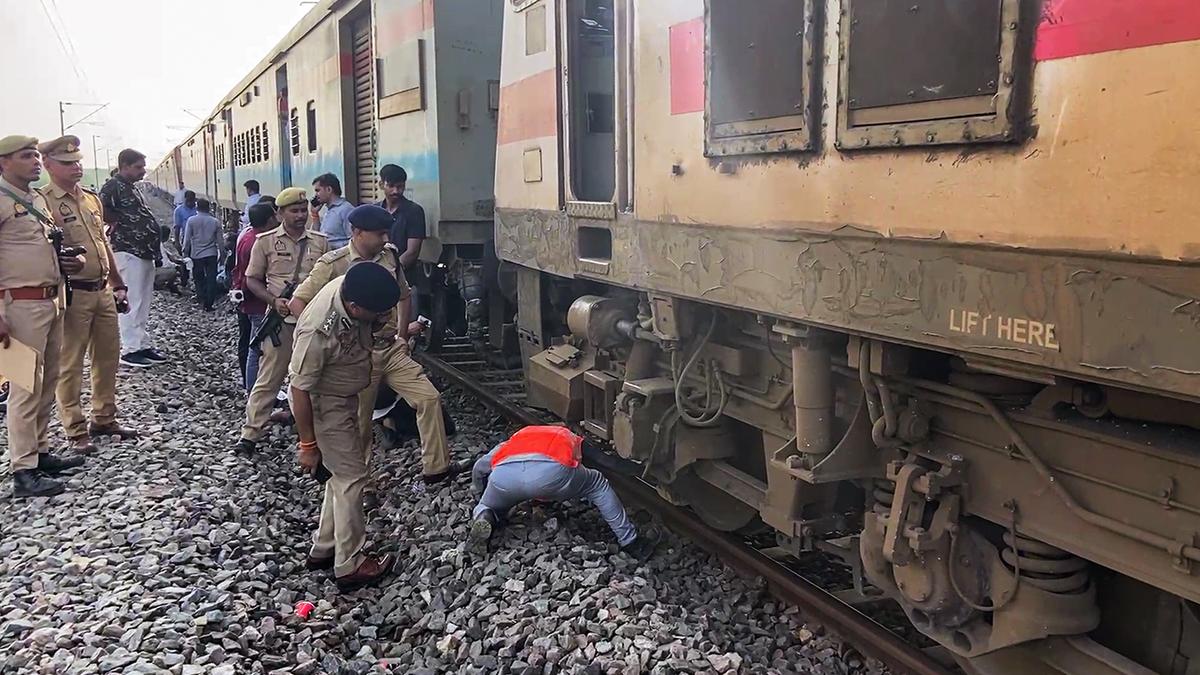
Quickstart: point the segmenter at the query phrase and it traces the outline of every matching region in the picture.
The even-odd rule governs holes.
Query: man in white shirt
[[[184,183],[181,180],[178,184],[178,189],[174,196],[174,206],[178,207],[184,204],[186,191]]]

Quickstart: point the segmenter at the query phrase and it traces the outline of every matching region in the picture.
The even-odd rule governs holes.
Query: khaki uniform
[[[367,463],[358,448],[359,437],[357,421],[358,395],[371,381],[371,349],[373,341],[370,324],[350,318],[341,299],[342,278],[325,285],[305,310],[296,328],[295,343],[290,365],[292,387],[309,393],[312,399],[315,433],[323,464],[333,474],[325,488],[319,523],[310,553],[313,558],[327,558],[333,553],[335,577],[353,573],[362,562],[366,529],[361,495],[368,481]]]
[[[47,238],[51,228],[6,194],[0,191],[0,315],[8,325],[11,339],[20,341],[41,354],[40,364],[32,392],[11,382],[6,419],[11,470],[37,469],[39,453],[49,452],[48,429],[54,401],[63,331],[63,307],[65,303],[61,273],[54,249]],[[0,185],[37,209],[45,218],[50,219],[48,205],[40,193],[23,191],[0,177]],[[14,293],[35,292],[42,288],[48,299],[14,299]]]
[[[299,239],[292,239],[283,225],[275,229],[258,235],[252,249],[245,276],[264,280],[270,292],[276,296],[281,295],[287,282],[299,283],[307,277],[318,259],[328,251],[327,240],[323,234],[306,229]],[[247,400],[246,421],[241,433],[242,438],[257,442],[263,437],[278,392],[287,376],[296,318],[288,316],[279,334],[281,344],[276,348],[269,339],[263,342],[257,378]]]
[[[374,334],[372,382],[360,395],[359,409],[360,441],[368,466],[372,448],[372,412],[380,382],[384,382],[414,409],[423,447],[422,470],[425,475],[435,475],[448,470],[450,461],[448,445],[440,402],[440,394],[409,354],[406,340],[398,339],[397,312],[394,308],[378,326]],[[298,288],[293,297],[307,303],[328,281],[343,276],[351,265],[363,259],[354,248],[352,243],[327,254],[320,259],[307,280]],[[411,294],[400,265],[398,251],[392,244],[387,244],[384,250],[369,262],[377,263],[395,274],[402,289],[401,302]]]
[[[94,193],[80,187],[73,194],[52,183],[42,190],[55,222],[64,232],[64,244],[86,248],[84,269],[72,277],[75,287],[71,304],[65,310],[63,346],[56,395],[65,436],[71,439],[87,435],[86,419],[80,402],[85,353],[91,357],[91,400],[93,425],[102,427],[111,425],[116,419],[116,381],[120,351],[118,314],[113,293],[107,286],[110,270],[110,249],[105,233],[100,198]],[[81,285],[99,285],[98,290],[84,290]]]

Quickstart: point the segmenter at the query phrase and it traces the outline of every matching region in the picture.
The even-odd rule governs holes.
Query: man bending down
[[[582,438],[563,427],[549,426],[530,426],[522,429],[475,462],[472,473],[473,487],[481,499],[473,512],[473,520],[470,531],[471,547],[477,551],[486,551],[487,542],[503,514],[520,502],[535,499],[543,501],[565,501],[577,498],[585,499],[594,505],[611,528],[622,550],[638,560],[645,560],[653,553],[655,542],[645,537],[639,537],[622,504],[605,477],[599,471],[580,465]]]

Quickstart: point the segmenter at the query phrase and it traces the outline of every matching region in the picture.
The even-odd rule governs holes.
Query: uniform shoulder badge
[[[332,335],[338,323],[339,314],[335,309],[331,308],[320,325],[318,331],[326,335]]]
[[[349,253],[349,247],[343,247],[324,253],[318,260],[319,262],[332,263],[348,255]]]

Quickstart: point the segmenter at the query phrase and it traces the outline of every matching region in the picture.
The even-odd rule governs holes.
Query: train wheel
[[[708,525],[717,530],[727,532],[752,532],[758,529],[760,523],[758,511],[698,477],[692,470],[686,468],[665,488],[670,493],[672,502],[687,505]]]

